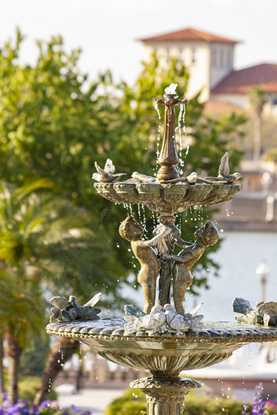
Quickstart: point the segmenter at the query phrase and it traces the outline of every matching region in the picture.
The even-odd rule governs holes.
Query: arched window
[[[196,47],[192,47],[192,63],[193,65],[196,61]]]
[[[183,63],[184,59],[184,51],[183,47],[179,47],[179,53],[178,58],[179,62]]]
[[[232,50],[230,49],[228,49],[227,58],[227,66],[230,67],[232,66]]]
[[[167,47],[166,50],[166,62],[169,63],[170,61],[170,54],[171,50],[170,47]]]
[[[224,50],[222,47],[220,50],[220,58],[219,56],[220,60],[220,67],[224,67]]]
[[[217,51],[214,47],[211,51],[211,65],[214,67],[218,66],[217,65]]]

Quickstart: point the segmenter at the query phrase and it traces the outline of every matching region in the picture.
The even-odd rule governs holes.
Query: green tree
[[[38,42],[39,56],[35,66],[19,65],[18,60],[22,38],[18,31],[15,47],[9,42],[0,51],[0,159],[2,167],[1,175],[4,180],[21,186],[28,180],[47,178],[55,183],[55,192],[73,201],[75,205],[83,207],[92,212],[90,227],[96,235],[95,239],[101,244],[114,243],[115,236],[114,215],[108,215],[111,210],[116,211],[113,207],[97,195],[93,188],[92,174],[95,170],[94,161],[101,152],[109,125],[109,109],[112,104],[107,104],[107,95],[101,96],[95,94],[102,81],[89,84],[84,92],[88,76],[80,74],[77,66],[79,50],[68,54],[64,51],[61,37],[52,38],[50,42]],[[123,279],[128,273],[120,263],[121,250],[111,248],[116,260],[106,262],[111,265],[107,273],[107,278]],[[101,263],[100,273],[105,259],[105,250],[91,252],[95,269]],[[109,146],[116,149],[116,141],[109,135]],[[108,222],[104,232],[102,224],[103,220]]]

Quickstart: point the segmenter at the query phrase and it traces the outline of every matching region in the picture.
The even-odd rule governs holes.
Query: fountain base
[[[138,388],[146,395],[147,403],[147,415],[181,415],[183,412],[184,400],[184,396],[189,393],[192,389],[201,388],[201,384],[190,379],[182,378],[178,376],[179,372],[155,372],[152,377],[139,379],[130,383],[130,387],[134,388]]]

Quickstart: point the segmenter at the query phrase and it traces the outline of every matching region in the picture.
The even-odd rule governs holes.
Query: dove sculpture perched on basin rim
[[[98,173],[94,173],[92,177],[95,180],[99,182],[106,183],[111,183],[116,180],[120,177],[124,175],[126,175],[126,173],[120,173],[114,174],[115,170],[115,168],[111,159],[107,159],[104,169],[103,169],[98,166],[97,162],[95,162],[95,166]]]

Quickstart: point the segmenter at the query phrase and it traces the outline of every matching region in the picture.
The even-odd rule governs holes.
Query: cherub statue
[[[138,281],[143,288],[144,298],[145,296],[145,306],[144,311],[147,315],[155,304],[156,280],[159,274],[159,262],[157,256],[151,247],[156,245],[171,232],[171,228],[164,226],[160,233],[152,239],[143,241],[142,239],[143,233],[143,229],[135,220],[132,216],[128,216],[121,224],[119,228],[119,232],[122,237],[131,242],[131,246],[135,256],[138,260],[140,262],[141,268],[138,274]]]
[[[217,229],[210,220],[207,223],[195,232],[195,242],[181,251],[177,256],[175,255],[163,254],[162,257],[167,260],[175,261],[172,271],[173,281],[173,296],[175,308],[177,313],[183,315],[185,311],[184,312],[183,302],[187,288],[192,285],[193,277],[191,273],[191,270],[193,266],[203,254],[207,246],[213,245],[218,241],[219,237]]]
[[[170,297],[171,275],[171,261],[166,259],[164,255],[165,254],[171,255],[176,245],[182,248],[185,248],[192,245],[192,243],[184,241],[180,236],[181,234],[180,230],[174,225],[175,221],[175,217],[171,215],[169,216],[160,216],[158,220],[160,225],[154,230],[154,235],[160,235],[163,231],[165,225],[171,229],[171,232],[158,242],[157,246],[160,257],[160,268],[159,291],[159,304],[164,305],[170,303]]]

